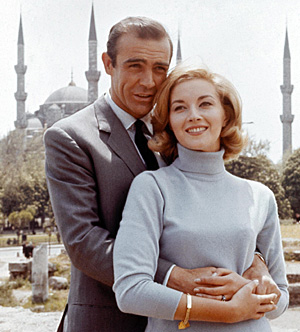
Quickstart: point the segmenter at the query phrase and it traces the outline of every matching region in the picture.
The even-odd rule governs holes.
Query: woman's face
[[[225,125],[225,113],[214,85],[206,80],[194,78],[194,79],[185,81],[179,84],[174,87],[170,97],[170,113],[169,118],[170,122],[170,126],[180,144],[185,147],[192,150],[198,150],[208,152],[215,152],[220,150],[220,134],[222,129]]]

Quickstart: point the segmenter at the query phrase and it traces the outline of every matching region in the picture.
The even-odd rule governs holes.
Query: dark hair
[[[171,61],[173,50],[173,45],[171,39],[169,35],[163,26],[158,22],[152,19],[145,17],[127,17],[114,25],[110,30],[108,39],[107,44],[107,55],[111,58],[113,67],[116,65],[117,49],[117,43],[119,39],[123,34],[127,33],[131,33],[135,34],[138,38],[145,39],[149,39],[160,40],[164,38],[167,38],[170,44],[170,59]]]

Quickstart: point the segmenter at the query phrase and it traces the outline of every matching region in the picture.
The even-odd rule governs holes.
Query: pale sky
[[[108,33],[111,26],[122,18],[139,15],[153,18],[164,24],[173,39],[176,54],[178,26],[181,30],[181,43],[183,60],[202,62],[212,70],[225,76],[237,87],[243,101],[243,121],[254,123],[244,126],[256,140],[268,140],[271,144],[270,158],[275,162],[280,161],[282,154],[282,125],[279,117],[282,112],[282,97],[280,86],[283,82],[283,56],[286,26],[288,25],[289,42],[291,55],[291,76],[294,89],[292,96],[292,114],[296,115],[293,124],[293,149],[300,148],[300,0],[133,0],[93,0],[94,6],[99,58],[98,68],[101,72],[99,84],[99,96],[109,88],[109,77],[105,74],[101,61],[101,53],[105,50]],[[25,63],[27,70],[25,77],[25,90],[28,94],[26,102],[26,111],[34,113],[53,91],[70,84],[72,67],[76,85],[87,89],[85,73],[88,68],[88,38],[92,0],[0,0],[0,137],[13,130],[16,117],[16,102],[14,95],[17,89],[17,76],[13,67],[17,64],[17,44],[20,14],[22,10],[25,51]]]

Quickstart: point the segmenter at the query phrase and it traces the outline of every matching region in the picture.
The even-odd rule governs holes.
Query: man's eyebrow
[[[146,63],[146,60],[141,58],[130,58],[126,60],[125,59],[124,64],[138,62]]]
[[[141,58],[130,58],[126,60],[125,59],[124,64],[133,63],[139,62],[144,63],[148,62],[145,59]],[[169,63],[167,62],[156,62],[155,65],[161,65],[159,66],[169,67]]]

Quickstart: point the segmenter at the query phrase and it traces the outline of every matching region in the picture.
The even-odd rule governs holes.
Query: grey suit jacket
[[[114,241],[118,228],[129,187],[135,176],[146,169],[127,132],[103,97],[93,104],[67,118],[56,123],[46,131],[44,138],[46,150],[46,172],[51,200],[57,225],[72,263],[71,272],[71,282],[68,303],[68,330],[75,332],[92,332],[96,331],[125,332],[135,332],[144,331],[146,323],[146,318],[121,313],[117,307],[114,294],[111,288],[113,284],[113,269],[112,256]],[[156,280],[161,283],[171,264],[160,259]]]

